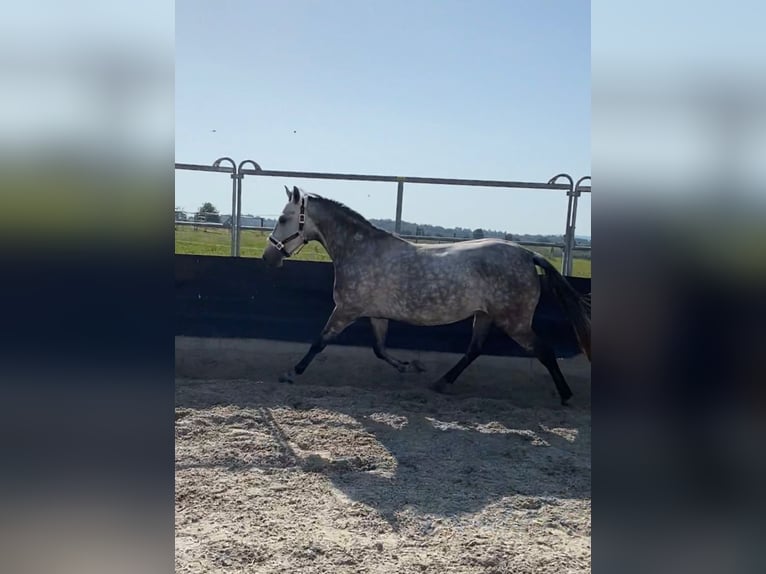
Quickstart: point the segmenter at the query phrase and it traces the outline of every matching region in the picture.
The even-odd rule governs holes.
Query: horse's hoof
[[[409,364],[414,372],[416,372],[421,373],[426,371],[427,370],[425,366],[419,361],[418,360],[414,360],[409,362]]]
[[[439,379],[430,385],[430,388],[434,391],[443,395],[446,391],[447,382],[442,379]]]
[[[290,383],[290,384],[294,383],[294,378],[292,374],[292,373],[287,372],[279,376],[279,382],[284,383]]]
[[[400,373],[420,373],[425,371],[425,368],[419,361],[415,360],[416,361],[403,362],[397,368]]]

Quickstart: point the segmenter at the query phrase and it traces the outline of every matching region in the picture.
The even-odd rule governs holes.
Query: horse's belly
[[[472,316],[478,311],[485,310],[482,302],[473,298],[465,298],[461,301],[447,299],[441,300],[428,300],[418,299],[407,301],[400,299],[392,301],[386,310],[381,309],[379,315],[394,320],[420,326],[431,326],[447,324],[457,322]]]
[[[368,316],[386,318],[416,325],[429,326],[453,323],[472,316],[479,311],[487,311],[488,304],[487,296],[490,291],[485,283],[470,273],[461,268],[450,272],[447,277],[446,271],[425,269],[418,275],[418,281],[410,279],[406,280],[394,273],[380,275],[369,289],[358,297]]]

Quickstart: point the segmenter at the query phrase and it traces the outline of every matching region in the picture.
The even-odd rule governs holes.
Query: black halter
[[[278,249],[285,257],[289,257],[296,252],[300,247],[308,242],[303,235],[303,231],[305,224],[305,215],[306,197],[305,195],[301,198],[298,225],[298,230],[286,238],[282,241],[277,240],[273,235],[273,233],[268,237],[268,241]],[[287,251],[286,244],[298,237],[302,238],[302,244],[297,248],[291,252]]]

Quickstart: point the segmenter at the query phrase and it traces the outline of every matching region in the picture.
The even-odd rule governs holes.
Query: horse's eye
[[[280,216],[278,220],[279,223],[282,224],[286,223],[287,219],[285,216]]]

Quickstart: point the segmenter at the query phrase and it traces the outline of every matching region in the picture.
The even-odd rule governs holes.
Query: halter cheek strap
[[[301,245],[308,243],[308,241],[303,234],[303,230],[305,225],[306,197],[304,195],[301,199],[298,224],[298,230],[286,238],[282,241],[280,241],[273,236],[273,232],[268,238],[268,241],[286,257],[289,257],[297,251],[297,248],[291,252],[287,250],[286,245],[294,239],[299,237],[303,240]]]

